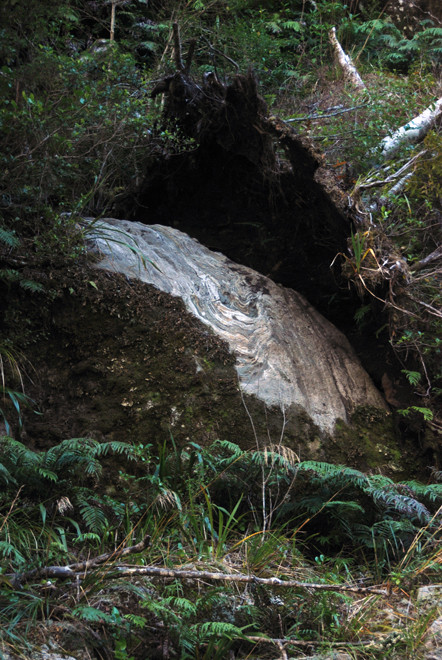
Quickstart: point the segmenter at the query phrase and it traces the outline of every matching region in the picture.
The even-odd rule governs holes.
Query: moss
[[[345,462],[350,465],[355,465],[360,469],[369,471],[380,470],[385,474],[396,474],[403,471],[407,463],[411,458],[406,447],[401,447],[394,421],[392,414],[370,406],[361,406],[356,408],[348,425],[341,420],[336,423],[334,436],[332,441],[333,449],[331,453],[334,462]]]

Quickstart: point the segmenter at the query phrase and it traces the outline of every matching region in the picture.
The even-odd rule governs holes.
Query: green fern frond
[[[396,47],[399,52],[408,53],[416,53],[420,51],[421,49],[421,45],[416,41],[412,39],[413,40],[405,40],[399,43]]]
[[[40,284],[31,280],[24,278],[20,272],[14,269],[0,269],[0,279],[8,283],[17,283],[24,289],[33,292],[40,292],[44,290],[44,287]]]
[[[79,605],[74,607],[71,613],[74,617],[81,619],[90,623],[102,623],[115,624],[115,617],[94,607],[85,605]]]
[[[442,482],[442,471],[433,466],[433,467],[429,468],[431,469],[431,478],[438,482]]]
[[[164,599],[163,602],[166,605],[171,607],[175,610],[179,611],[181,615],[185,616],[187,618],[196,615],[197,611],[197,607],[194,603],[187,599],[182,597],[172,596]]]
[[[10,472],[13,467],[18,467],[20,471],[24,471],[38,467],[39,461],[38,454],[27,447],[20,442],[8,436],[2,436],[0,439],[0,456],[7,465]]]
[[[87,527],[91,532],[98,533],[102,532],[108,524],[108,521],[106,515],[100,507],[95,505],[90,502],[83,499],[80,503],[80,512],[83,520]]]
[[[5,229],[4,227],[0,227],[0,242],[11,248],[15,248],[21,243],[13,231]]]
[[[227,451],[231,452],[234,458],[238,458],[246,453],[238,446],[238,445],[234,443],[227,440],[221,440],[217,439],[213,444],[213,449],[218,447],[222,449],[226,449]]]
[[[436,27],[430,27],[420,32],[416,35],[416,38],[420,39],[424,39],[428,37],[434,38],[437,39],[442,39],[442,28]]]
[[[108,455],[109,453],[113,453],[119,455],[123,455],[131,460],[135,460],[136,456],[135,455],[134,448],[131,444],[119,441],[111,441],[109,442],[99,443],[94,452],[94,455],[98,457]]]
[[[283,28],[291,30],[295,32],[301,32],[302,28],[301,24],[299,21],[287,20],[288,21],[283,21],[281,25],[282,25]]]
[[[4,558],[11,558],[13,561],[21,563],[25,561],[24,557],[19,551],[15,545],[7,541],[0,540],[0,556]]]
[[[17,482],[6,467],[1,463],[0,464],[0,483],[2,483],[7,486],[8,485],[15,485],[18,483]]]
[[[91,532],[87,532],[85,533],[81,533],[72,541],[75,545],[84,543],[90,541],[97,543],[97,544],[101,542],[101,537],[99,534]]]
[[[133,626],[141,629],[146,627],[147,621],[146,617],[141,616],[130,613],[124,615],[124,619],[126,619]]]
[[[361,513],[365,513],[365,509],[361,505],[356,502],[352,501],[345,501],[333,500],[328,502],[324,505],[324,509],[339,508],[341,512],[345,514],[347,512],[352,511],[356,511]]]
[[[412,490],[415,498],[427,499],[437,504],[442,503],[442,484],[422,484],[418,482],[414,481],[401,482],[399,485],[404,485]]]
[[[278,34],[282,32],[282,30],[281,25],[274,21],[270,21],[266,23],[266,28],[273,34]]]
[[[420,381],[422,376],[420,372],[403,369],[403,370],[400,371],[405,375],[409,382],[412,386],[416,386],[419,382]]]
[[[307,472],[323,481],[340,487],[345,486],[356,486],[363,489],[369,482],[367,475],[355,469],[340,465],[335,465],[327,463],[311,461],[305,461],[298,464],[296,469],[301,472]]]
[[[430,513],[424,505],[413,498],[390,491],[382,490],[374,490],[369,492],[375,502],[382,505],[388,509],[394,510],[401,514],[411,518],[417,517],[422,523],[428,522],[431,517]]]
[[[238,627],[231,623],[220,621],[209,621],[202,623],[195,624],[192,628],[196,631],[205,639],[209,638],[213,635],[224,637],[230,640],[237,638],[244,639],[248,637],[244,634],[243,629]]]
[[[156,601],[152,599],[147,600],[145,599],[140,603],[142,607],[147,609],[155,616],[157,616],[161,619],[165,618],[171,623],[179,625],[181,622],[181,617],[177,614],[167,605],[162,601]]]
[[[49,470],[42,467],[38,467],[37,470],[38,475],[55,483],[56,482],[58,481],[58,475],[53,472]]]
[[[397,37],[391,34],[383,34],[379,36],[379,40],[381,44],[390,48],[395,48],[399,47],[399,43]]]

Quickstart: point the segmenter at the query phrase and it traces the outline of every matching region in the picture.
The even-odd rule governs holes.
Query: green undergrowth
[[[191,442],[182,449],[138,445],[114,442],[100,443],[86,438],[70,439],[44,452],[37,452],[6,435],[0,439],[0,614],[3,648],[27,653],[56,628],[67,645],[72,628],[83,636],[85,646],[99,643],[117,658],[141,658],[163,643],[181,658],[223,658],[230,650],[241,658],[253,651],[256,657],[270,657],[277,638],[320,649],[341,645],[350,651],[363,648],[370,636],[379,637],[376,647],[360,657],[383,657],[383,644],[394,637],[395,657],[420,657],[414,633],[418,625],[429,628],[434,612],[416,612],[396,626],[378,622],[383,597],[370,594],[359,596],[338,589],[343,585],[382,585],[391,600],[414,592],[418,585],[440,579],[440,509],[442,498],[441,474],[433,470],[426,485],[412,480],[397,483],[379,474],[366,474],[346,466],[310,461],[300,462],[292,451],[282,445],[246,452],[234,444],[219,440],[206,450]],[[245,583],[185,580],[174,574],[166,579],[123,574],[125,567],[158,567],[246,575],[336,586],[336,592]],[[148,536],[147,548],[119,561],[110,557],[77,580],[44,577],[43,567],[69,565],[135,545]],[[114,567],[123,565],[120,577]]]

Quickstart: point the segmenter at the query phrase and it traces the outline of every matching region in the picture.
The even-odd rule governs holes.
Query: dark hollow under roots
[[[330,172],[321,166],[321,158],[309,141],[296,133],[280,119],[269,116],[265,102],[259,94],[256,80],[252,72],[236,75],[229,84],[222,84],[213,73],[196,82],[186,66],[182,65],[176,72],[160,81],[151,93],[154,98],[164,94],[163,126],[177,132],[188,145],[180,152],[160,152],[153,158],[137,191],[123,200],[117,211],[122,216],[150,224],[158,223],[173,226],[191,235],[210,248],[222,252],[235,261],[251,267],[285,285],[296,289],[306,295],[314,305],[328,315],[328,299],[340,291],[329,265],[337,253],[344,250],[352,221],[344,209],[343,196]]]

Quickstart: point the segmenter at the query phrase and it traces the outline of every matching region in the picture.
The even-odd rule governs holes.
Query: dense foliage
[[[95,629],[106,629],[111,640],[103,638],[102,647],[112,646],[122,659],[127,648],[141,658],[164,636],[171,650],[183,657],[223,658],[230,647],[244,654],[256,643],[255,637],[284,638],[320,646],[340,642],[350,649],[361,637],[373,595],[361,610],[351,612],[353,599],[339,588],[350,583],[357,586],[365,571],[374,571],[373,579],[409,590],[424,577],[436,576],[440,567],[439,524],[437,509],[442,499],[442,484],[427,486],[414,482],[395,483],[380,475],[368,476],[354,469],[322,463],[300,462],[294,453],[281,446],[246,453],[234,444],[220,441],[205,450],[195,444],[176,451],[118,443],[98,443],[86,438],[68,440],[44,453],[37,453],[10,438],[3,439],[0,451],[0,478],[3,489],[0,504],[4,517],[0,532],[0,552],[3,559],[3,589],[0,614],[3,626],[3,639],[8,645],[26,645],[41,613],[63,623],[74,622],[85,640]],[[184,567],[235,576],[237,572],[304,582],[336,586],[336,593],[325,592],[314,598],[303,588],[292,590],[231,585],[198,587],[178,580],[166,583],[132,582],[123,576],[114,582],[111,556],[103,568],[94,568],[83,578],[81,591],[61,578],[41,583],[45,565],[66,564],[110,550],[115,552],[147,537],[151,542],[133,566]],[[396,640],[396,650],[403,657],[417,657],[413,629],[404,629]],[[103,459],[112,453],[121,456],[119,473]],[[102,488],[103,470],[112,476],[112,487]],[[369,657],[384,657],[382,644]]]
[[[149,99],[156,81],[174,69],[172,22],[179,21],[184,50],[196,39],[193,67],[196,77],[213,70],[222,82],[252,66],[270,111],[311,137],[361,213],[345,254],[339,255],[343,278],[361,298],[355,306],[355,324],[363,331],[389,336],[416,400],[401,413],[437,434],[442,385],[440,323],[440,261],[423,261],[440,246],[441,136],[437,123],[421,145],[404,144],[391,162],[381,163],[378,143],[440,97],[439,78],[442,50],[442,27],[428,18],[406,35],[382,10],[383,3],[366,2],[363,12],[356,2],[226,0],[115,0],[107,3],[90,0],[3,0],[0,9],[0,287],[19,287],[36,296],[51,295],[26,274],[30,263],[46,269],[59,260],[77,259],[84,250],[77,222],[78,216],[111,213],[128,193],[137,191],[147,166],[159,159],[194,150],[194,143],[175,126],[161,124],[161,101]],[[180,450],[72,438],[44,452],[36,452],[10,436],[13,418],[19,428],[23,409],[35,407],[23,392],[23,366],[19,350],[0,335],[0,419],[5,435],[0,438],[0,607],[1,649],[28,648],[41,641],[40,621],[75,625],[93,645],[118,658],[149,657],[226,658],[229,649],[243,657],[252,652],[274,658],[275,646],[266,646],[265,638],[293,640],[304,650],[341,644],[361,657],[419,658],[421,641],[436,612],[418,612],[396,631],[391,627],[374,648],[364,648],[365,641],[379,632],[374,596],[366,596],[358,606],[348,593],[248,586],[198,584],[194,581],[109,579],[106,570],[91,571],[81,582],[44,581],[37,570],[52,564],[69,564],[139,542],[149,534],[149,549],[134,557],[138,565],[186,566],[331,585],[364,584],[367,578],[409,592],[418,584],[440,578],[441,472],[433,468],[425,485],[414,481],[395,482],[381,475],[365,475],[349,467],[301,461],[281,445],[249,453],[222,441],[205,450],[191,443]],[[368,93],[363,98],[344,83],[332,55],[327,33],[333,25],[366,82]],[[415,158],[405,187],[392,194],[390,175]],[[106,487],[104,473],[114,485]]]

